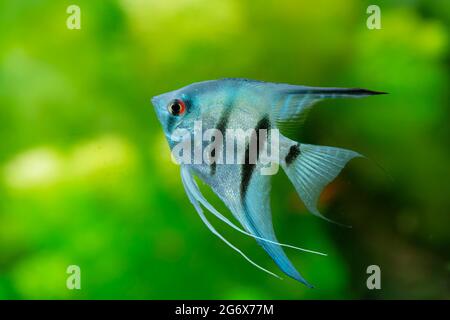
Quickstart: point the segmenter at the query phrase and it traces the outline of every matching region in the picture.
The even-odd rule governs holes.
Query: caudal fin
[[[336,223],[322,215],[317,208],[317,203],[320,195],[325,186],[329,184],[340,172],[347,163],[347,162],[356,157],[364,157],[356,152],[340,148],[294,143],[287,149],[285,157],[281,164],[300,197],[309,211],[315,215],[331,222]]]

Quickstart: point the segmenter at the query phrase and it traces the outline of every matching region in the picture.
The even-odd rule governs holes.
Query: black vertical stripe
[[[223,139],[222,140],[222,146],[219,147],[223,149],[223,148],[225,141],[225,131],[228,125],[228,123],[231,113],[232,108],[232,104],[227,107],[228,106],[225,106],[219,119],[216,126],[216,129],[220,131],[222,134]],[[214,162],[211,163],[211,175],[214,175],[216,172],[216,163],[214,158]],[[216,153],[215,147],[211,152],[210,156],[215,158]],[[224,156],[223,153],[222,156]]]
[[[173,116],[169,116],[167,123],[167,132],[171,134],[173,130],[173,126],[175,125],[176,121],[175,117]]]
[[[246,145],[244,165],[242,165],[241,178],[241,185],[240,187],[241,199],[244,200],[253,172],[255,168],[256,164],[251,164],[249,160],[250,160],[250,156],[249,152],[250,142]],[[262,128],[268,130],[270,127],[270,122],[268,116],[266,115],[258,122],[255,128],[256,136],[255,135],[256,141],[251,141],[251,143],[256,143],[257,147],[257,160],[259,157],[259,151],[260,153],[259,146],[260,142],[259,141],[259,132]]]
[[[289,165],[296,160],[296,159],[300,154],[301,153],[299,144],[295,144],[297,145],[292,145],[289,150],[288,153],[285,158],[286,165],[290,166]]]

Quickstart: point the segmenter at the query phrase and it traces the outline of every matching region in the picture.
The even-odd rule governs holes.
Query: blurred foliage
[[[450,199],[447,185],[449,176],[449,34],[450,4],[441,0],[365,1],[356,0],[336,1],[176,0],[55,1],[16,0],[0,2],[0,299],[41,298],[122,298],[153,299],[180,298],[302,299],[307,298],[450,298]],[[149,100],[152,96],[198,81],[226,77],[244,77],[276,82],[322,86],[364,87],[391,93],[387,95],[358,100],[325,101],[315,108],[302,131],[303,142],[344,147],[363,153],[374,161],[357,160],[326,190],[321,201],[322,210],[333,219],[352,225],[352,229],[338,228],[308,214],[283,173],[275,177],[272,198],[275,229],[281,241],[327,252],[327,258],[288,250],[293,262],[316,288],[311,290],[291,280],[280,281],[257,270],[208,231],[190,204],[181,185],[177,167],[170,160],[169,151]],[[218,230],[264,266],[277,271],[272,261],[253,240],[241,235],[212,219]],[[72,263],[81,266],[83,290],[66,290],[66,267]],[[382,267],[382,290],[369,291],[366,287],[366,268],[373,263]],[[366,26],[366,6],[376,3],[381,6],[382,30],[369,30]],[[67,7],[71,4],[80,5],[82,30],[66,29]],[[206,189],[208,196],[223,212],[227,209]]]

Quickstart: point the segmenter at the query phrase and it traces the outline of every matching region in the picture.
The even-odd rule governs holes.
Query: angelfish
[[[327,219],[317,210],[317,202],[323,188],[337,176],[349,160],[363,156],[356,152],[339,148],[304,144],[289,138],[301,125],[313,104],[323,99],[332,98],[357,98],[384,93],[358,88],[327,88],[293,85],[232,78],[200,82],[151,98],[171,150],[180,142],[173,139],[173,132],[182,129],[193,133],[195,121],[202,121],[202,130],[216,129],[222,132],[225,141],[227,129],[279,130],[279,164],[286,173],[306,207],[314,215]],[[309,287],[312,287],[295,268],[282,249],[283,246],[318,253],[313,251],[278,242],[273,229],[270,204],[271,175],[261,174],[261,162],[249,163],[222,164],[217,160],[212,162],[188,163],[181,163],[181,178],[188,197],[203,221],[212,232],[252,264],[274,276],[280,277],[255,263],[240,250],[223,237],[210,223],[202,210],[202,206],[222,221],[240,232],[253,237],[285,274]],[[195,180],[194,175],[207,184],[224,203],[242,227],[238,226],[215,209],[202,194]],[[244,156],[247,161],[249,150],[248,140]],[[211,156],[218,156],[218,151],[213,148]],[[202,143],[193,147],[204,147]]]

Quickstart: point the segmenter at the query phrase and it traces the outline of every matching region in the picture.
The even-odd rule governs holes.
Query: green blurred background
[[[46,298],[85,299],[127,298],[144,299],[218,298],[265,299],[450,298],[450,228],[449,159],[449,33],[450,5],[448,1],[275,0],[271,1],[211,0],[25,1],[1,1],[0,7],[0,299]],[[274,178],[272,202],[275,229],[281,241],[329,253],[327,258],[287,249],[287,253],[299,270],[316,288],[311,290],[290,279],[278,280],[254,268],[207,230],[188,201],[180,182],[179,168],[170,161],[169,151],[149,100],[152,96],[198,81],[226,77],[241,77],[314,86],[362,87],[391,93],[362,100],[324,101],[312,111],[302,131],[302,142],[348,148],[363,153],[374,161],[355,160],[325,191],[319,206],[329,218],[354,226],[350,229],[340,228],[308,214],[283,172]],[[255,241],[235,232],[212,217],[211,221],[227,238],[263,266],[282,274]],[[66,289],[66,267],[72,264],[81,266],[81,290]],[[381,266],[382,290],[368,290],[366,268],[373,264]],[[369,30],[366,26],[368,4],[380,5],[382,30]],[[81,30],[68,30],[66,8],[72,3],[81,7]],[[209,198],[222,212],[227,209],[205,188]],[[385,168],[387,175],[375,163]]]

